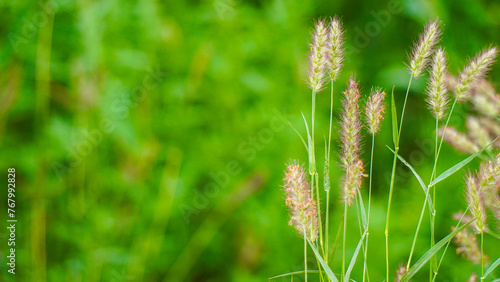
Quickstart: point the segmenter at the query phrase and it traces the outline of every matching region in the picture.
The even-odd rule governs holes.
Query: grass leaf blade
[[[410,280],[441,248],[446,244],[459,232],[469,225],[473,221],[469,221],[469,222],[456,229],[449,234],[431,248],[412,266],[403,276],[400,281],[402,282],[406,282]]]
[[[487,148],[499,138],[497,138],[484,147],[479,151],[460,162],[447,170],[441,174],[429,184],[429,188],[433,186],[452,175],[470,162],[476,157],[479,155]]]
[[[334,282],[338,282],[338,280],[330,268],[323,259],[319,253],[309,239],[308,237],[307,240],[309,244],[316,256],[323,268],[327,274],[330,280]]]
[[[352,257],[348,268],[344,277],[344,281],[349,281],[350,279],[350,275],[354,266],[360,250],[364,239],[366,235],[366,231],[365,231],[358,244]]]
[[[433,209],[433,206],[432,201],[430,197],[427,193],[428,188],[427,187],[422,179],[411,165],[404,159],[398,154],[397,156],[399,160],[409,168],[416,178],[420,185],[423,190],[425,196],[426,194],[428,199],[427,199],[429,206],[430,211],[434,210]],[[393,154],[395,153],[391,148],[387,146],[387,147]]]
[[[485,278],[499,265],[500,265],[500,257],[496,259],[486,271],[484,275],[484,279]]]

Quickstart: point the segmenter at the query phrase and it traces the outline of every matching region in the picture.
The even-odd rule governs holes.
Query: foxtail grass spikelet
[[[484,76],[494,62],[496,57],[498,53],[498,49],[495,47],[491,47],[484,50],[475,57],[476,58],[471,59],[469,63],[459,75],[459,79],[454,91],[455,91],[455,98],[459,101],[463,101],[469,98],[470,90],[478,80]]]
[[[401,281],[402,278],[407,271],[406,266],[405,268],[405,264],[400,264],[397,270],[395,280],[393,281],[397,282]]]
[[[380,128],[380,124],[383,118],[383,115],[385,111],[384,101],[385,97],[385,92],[380,90],[381,89],[376,89],[371,95],[368,99],[365,111],[368,130],[372,135],[376,134]]]
[[[316,241],[318,237],[318,216],[316,206],[316,202],[310,197],[311,192],[305,171],[301,165],[300,165],[295,161],[287,165],[284,180],[284,189],[287,197],[286,199],[286,203],[290,210],[291,219],[288,223],[295,227],[299,234],[303,236],[305,232],[311,241]]]
[[[446,65],[447,65],[445,52],[442,48],[438,48],[435,52],[433,58],[429,81],[427,89],[428,98],[426,100],[434,116],[439,120],[440,120],[444,117],[445,111],[447,108],[448,101],[446,85],[445,81],[446,73]]]
[[[361,127],[359,115],[359,106],[358,102],[360,94],[356,82],[353,78],[350,78],[347,89],[344,93],[345,98],[342,102],[343,107],[340,124],[341,146],[342,150],[340,159],[345,173],[342,199],[350,205],[361,185],[361,180],[364,175],[363,162],[359,159],[360,141],[360,131]]]
[[[324,21],[318,20],[315,26],[315,30],[313,36],[312,43],[310,47],[309,60],[309,72],[308,76],[310,88],[315,92],[322,90],[325,82],[325,78],[328,65],[328,30],[326,25]]]
[[[340,19],[336,17],[331,18],[328,31],[328,72],[331,80],[335,81],[339,75],[344,57],[344,52],[343,45],[344,41],[343,37],[344,33]]]
[[[491,139],[488,131],[486,128],[482,127],[479,121],[476,117],[470,115],[467,119],[466,125],[468,129],[468,134],[480,148],[484,147],[489,144],[492,140]],[[491,150],[491,146],[487,150]]]
[[[477,145],[466,135],[457,131],[454,127],[448,127],[445,134],[444,139],[447,142],[453,147],[458,150],[465,153],[471,154],[475,153],[480,150]],[[438,132],[439,136],[442,137],[444,131],[444,127],[441,127]]]
[[[484,232],[487,228],[486,221],[486,213],[483,193],[480,189],[480,186],[476,178],[470,173],[466,176],[466,200],[472,215],[475,220],[474,222],[474,226],[477,232],[480,233]]]
[[[467,227],[456,234],[454,238],[454,242],[457,246],[456,253],[460,255],[468,260],[474,264],[481,264],[481,252],[479,248],[476,236],[469,231]],[[452,231],[456,230],[453,226]]]
[[[434,20],[436,21],[431,22],[425,27],[424,31],[420,36],[419,41],[415,43],[412,52],[409,69],[412,76],[417,77],[421,75],[426,67],[428,63],[429,59],[433,51],[434,46],[438,43],[441,33],[440,27],[440,23],[438,19]]]

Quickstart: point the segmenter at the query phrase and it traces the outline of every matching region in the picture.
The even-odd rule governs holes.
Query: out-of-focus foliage
[[[177,1],[79,0],[21,1],[2,1],[0,25],[0,173],[6,181],[8,166],[17,168],[17,281],[262,281],[274,275],[303,269],[302,240],[289,224],[281,182],[286,162],[292,158],[307,162],[306,150],[286,119],[305,135],[301,112],[310,117],[310,93],[305,82],[309,36],[314,18],[341,15],[346,31],[347,52],[343,71],[335,86],[335,115],[339,115],[339,98],[350,74],[359,79],[363,102],[374,85],[390,90],[394,84],[397,103],[401,106],[409,75],[405,65],[410,48],[427,21],[439,16],[445,25],[442,43],[449,55],[450,73],[457,74],[469,57],[500,38],[500,4],[495,1],[301,1],[295,0],[249,1],[233,0]],[[432,166],[434,121],[424,103],[425,76],[412,84],[399,152],[428,180]],[[371,281],[381,281],[384,276],[384,223],[392,156],[385,144],[391,144],[390,119],[386,117],[376,141],[374,185],[369,261]],[[417,182],[404,166],[397,168],[391,230],[391,271],[406,261],[424,196]],[[463,192],[463,171],[438,186],[436,234],[439,239],[451,231],[453,213],[466,208]],[[464,281],[476,268],[449,249],[437,280]],[[343,209],[340,203],[338,155],[334,154],[332,170],[331,238],[335,239]],[[318,94],[316,133],[327,136],[329,96],[328,91]],[[442,171],[465,157],[445,144],[438,170]],[[353,253],[359,234],[354,208],[349,217],[348,257]],[[429,233],[426,215],[415,255],[418,259],[429,247]],[[450,123],[462,129],[469,106],[460,105]],[[485,243],[488,256],[495,259],[500,253],[498,241],[487,235]],[[13,281],[6,268],[5,251],[0,258],[1,280]],[[6,222],[6,186],[1,193],[1,222]],[[500,66],[495,66],[489,77],[496,86],[500,81]],[[0,250],[6,250],[7,230],[2,226]],[[318,160],[322,160],[323,138],[317,138]],[[339,273],[341,258],[338,254],[333,261],[333,270]],[[353,271],[352,279],[361,279],[360,263]],[[368,161],[369,141],[365,138],[364,157]],[[317,269],[317,261],[310,256],[309,268]],[[470,166],[477,169],[479,161]]]

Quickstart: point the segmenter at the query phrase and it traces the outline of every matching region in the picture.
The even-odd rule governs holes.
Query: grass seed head
[[[481,52],[475,57],[471,59],[469,63],[459,75],[458,83],[455,87],[455,98],[459,101],[463,101],[467,100],[470,96],[470,91],[473,86],[484,76],[494,62],[496,57],[498,53],[498,49],[495,47],[491,47],[486,49]]]
[[[344,51],[343,47],[344,41],[344,32],[342,29],[342,24],[339,18],[335,17],[331,18],[328,31],[328,72],[331,80],[335,81],[339,76],[344,58]]]
[[[309,60],[309,73],[308,75],[310,88],[315,92],[322,90],[325,82],[325,78],[328,65],[328,28],[323,20],[318,20],[315,26],[315,30],[313,36],[312,43],[310,47]]]
[[[381,122],[383,118],[383,115],[385,111],[384,101],[385,97],[385,92],[377,89],[368,99],[365,111],[367,124],[369,132],[373,135],[377,133],[380,127]]]
[[[440,23],[438,19],[434,20],[436,21],[431,22],[425,27],[424,31],[420,36],[419,41],[415,43],[412,52],[409,69],[412,76],[417,77],[421,75],[426,67],[428,63],[429,59],[433,51],[434,46],[438,43],[441,33]]]
[[[466,200],[468,204],[470,212],[475,220],[474,225],[476,232],[481,233],[487,230],[486,217],[486,213],[484,200],[484,196],[477,179],[470,173],[466,176]]]
[[[312,241],[316,240],[318,236],[318,219],[316,203],[311,197],[311,192],[305,171],[302,166],[295,161],[288,165],[285,172],[284,180],[284,188],[286,196],[286,203],[289,208],[291,219],[288,223],[295,227],[298,232],[303,236],[305,230],[308,238]]]
[[[445,116],[445,112],[447,108],[448,100],[446,84],[446,69],[447,65],[446,54],[442,48],[438,48],[434,54],[432,63],[431,70],[430,78],[428,83],[427,92],[428,95],[427,102],[434,116],[439,120],[440,120]]]

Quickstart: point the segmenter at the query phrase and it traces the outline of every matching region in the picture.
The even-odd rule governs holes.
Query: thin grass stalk
[[[444,138],[448,124],[452,115],[455,106],[457,102],[457,99],[455,99],[450,110],[445,126],[443,130],[443,134],[440,141],[439,146],[436,153],[435,154],[435,159],[431,176],[429,183],[431,183],[435,176],[437,164],[441,149]],[[422,209],[414,238],[411,249],[409,259],[407,265],[407,270],[408,270],[411,263],[411,260],[413,255],[414,249],[421,223],[422,223],[423,215],[425,211],[425,207],[427,204],[427,198],[429,194],[430,188],[427,191]],[[432,220],[431,223],[431,232],[433,231],[432,224]],[[437,135],[438,134],[436,130],[436,135]],[[436,136],[436,140],[437,140],[437,136]],[[434,204],[435,206],[435,201]]]
[[[363,231],[363,226],[361,220],[361,210],[360,205],[363,203],[361,193],[358,189],[358,196],[355,201],[356,201],[356,207],[358,220],[358,224],[360,233],[360,236],[363,236],[364,230]],[[366,251],[367,251],[364,241],[361,246],[363,254],[363,257],[366,257]],[[359,201],[358,197],[361,199],[361,203],[360,203],[360,199]],[[364,268],[363,272],[365,270]],[[364,272],[363,275],[364,277]]]
[[[451,242],[451,239],[446,245],[446,246],[441,256],[440,260],[438,264],[435,273],[434,271],[434,276],[432,280],[432,282],[434,282],[438,273],[438,271],[442,263],[447,250]],[[469,208],[467,206],[467,208],[462,215],[462,216],[455,227],[456,228],[458,228],[460,225],[463,219],[467,212],[468,212]]]
[[[305,276],[305,280],[306,282],[308,281],[307,270],[307,239],[306,228],[304,228],[304,262]]]
[[[431,248],[434,246],[435,242],[435,229],[436,207],[436,185],[432,186],[433,192],[433,196],[432,200],[433,204],[433,208],[431,216]],[[439,119],[437,118],[436,117],[435,146],[435,161],[437,157],[438,133],[439,123]],[[434,271],[435,271],[434,267],[436,262],[436,255],[435,255],[431,258],[430,265],[430,279],[432,279]],[[431,179],[429,183],[434,180],[434,170],[433,168],[433,172],[431,175]],[[425,206],[423,206],[423,209],[425,209]],[[432,188],[427,188],[430,189]]]
[[[311,165],[312,167],[311,172],[312,170],[311,179],[311,198],[314,198],[314,186],[316,189],[317,209],[319,224],[319,243],[321,247],[320,249],[323,250],[323,256],[325,256],[323,240],[322,222],[321,213],[320,202],[319,189],[319,185],[318,176],[316,168],[315,149],[315,116],[316,100],[316,96],[317,92],[313,90],[312,93],[312,104],[311,139],[311,143],[310,150],[309,154],[311,154],[312,161]],[[316,184],[316,186],[313,185]]]
[[[484,232],[481,230],[480,234],[481,238],[481,274],[482,272],[480,280],[483,281],[485,280],[484,273],[484,251],[483,247],[484,243]]]
[[[326,262],[328,265],[329,253],[329,208],[330,192],[330,188],[329,186],[326,192],[326,206],[325,239],[325,246],[326,258]],[[331,146],[333,119],[333,97],[334,93],[333,84],[333,80],[331,80],[331,89],[330,114],[329,133],[327,150],[328,150],[327,154],[327,158],[328,166],[330,163]],[[326,173],[330,173],[329,169]]]
[[[385,232],[386,244],[386,281],[390,281],[389,276],[390,276],[389,267],[389,246],[388,246],[390,213],[391,208],[393,191],[394,185],[395,174],[397,162],[397,157],[399,150],[399,143],[403,121],[406,105],[408,94],[410,89],[413,76],[410,76],[408,86],[406,91],[404,103],[403,108],[401,115],[399,130],[398,134],[397,143],[395,146],[395,151],[392,170],[389,194],[387,213],[386,220]]]
[[[367,214],[366,241],[365,245],[366,247],[366,251],[364,255],[363,277],[363,282],[366,281],[367,269],[367,256],[368,252],[369,230],[370,221],[371,207],[371,196],[372,182],[373,162],[374,148],[375,138],[375,134],[372,134],[371,152],[370,155],[370,167],[369,178],[368,205]]]
[[[342,271],[341,276],[342,274],[341,281],[343,281],[345,272],[345,259],[346,241],[346,237],[347,215],[348,205],[346,200],[344,203],[344,220],[343,225],[344,223],[343,232],[343,245],[342,264]]]

